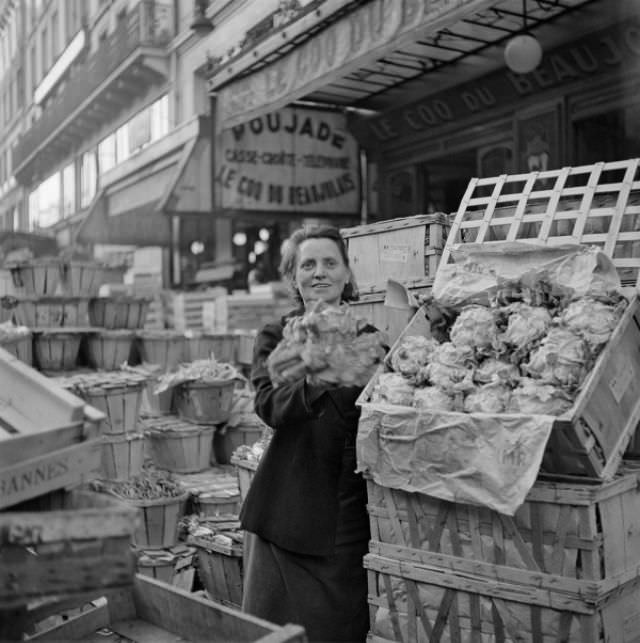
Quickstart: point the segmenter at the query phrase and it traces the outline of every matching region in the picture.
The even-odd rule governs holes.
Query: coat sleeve
[[[256,338],[251,375],[251,380],[255,390],[255,410],[258,416],[269,426],[276,430],[288,427],[295,427],[296,423],[319,416],[318,409],[314,410],[315,403],[323,396],[326,391],[324,387],[308,385],[303,377],[296,381],[276,387],[272,384],[267,365],[267,358],[282,338],[282,326],[275,324],[269,324],[262,328]]]

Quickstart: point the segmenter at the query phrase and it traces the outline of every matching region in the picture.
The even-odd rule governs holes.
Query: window
[[[64,218],[73,215],[76,210],[76,195],[75,166],[73,162],[63,169],[63,210],[62,214]]]
[[[42,75],[44,76],[48,68],[48,35],[47,28],[43,27],[41,34],[41,55]]]
[[[121,163],[130,157],[128,131],[128,124],[125,124],[116,131],[116,163]]]
[[[97,189],[97,163],[96,154],[93,150],[83,154],[81,159],[80,196],[80,208],[88,207],[96,193]]]
[[[57,10],[51,14],[51,38],[52,56],[52,60],[56,60],[59,53],[58,14]]]
[[[57,172],[39,185],[38,190],[38,227],[47,227],[52,225],[59,221],[61,217],[61,192],[60,173]]]
[[[168,134],[169,130],[168,99],[168,95],[165,95],[151,105],[151,140],[156,140]]]
[[[111,134],[101,141],[98,146],[98,167],[100,176],[111,169],[116,165],[116,134]]]

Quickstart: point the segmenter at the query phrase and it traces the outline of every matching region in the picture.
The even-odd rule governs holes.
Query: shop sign
[[[338,70],[343,74],[361,64],[365,58],[382,56],[391,47],[397,47],[404,38],[410,40],[416,30],[428,26],[432,29],[440,28],[458,17],[462,9],[466,12],[476,11],[488,4],[488,0],[372,0],[354,10],[271,64],[218,90],[217,106],[218,126],[224,128],[240,123],[265,112],[265,105],[270,110],[276,109],[328,83]]]
[[[346,117],[343,113],[290,107],[255,118],[248,122],[223,131],[217,137],[215,192],[218,207],[233,209],[306,213],[357,214],[360,206],[359,149],[354,137],[346,130]]]
[[[487,75],[474,82],[461,85],[432,95],[404,107],[390,110],[380,117],[362,120],[358,128],[358,138],[376,143],[392,142],[458,122],[487,110],[509,105],[524,98],[538,95],[543,91],[564,86],[569,83],[585,79],[592,79],[595,75],[622,69],[625,62],[640,60],[640,25],[632,22],[613,27],[562,46],[545,55],[541,64],[534,72],[520,75],[512,73],[505,69]]]

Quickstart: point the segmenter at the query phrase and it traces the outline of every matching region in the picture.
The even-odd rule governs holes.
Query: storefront
[[[368,221],[431,212],[452,212],[457,209],[470,177],[539,170],[640,156],[640,134],[632,116],[637,108],[637,72],[640,61],[640,13],[624,0],[571,0],[563,3],[513,0],[385,3],[375,0],[334,18],[318,14],[316,24],[290,25],[282,36],[296,46],[267,45],[221,67],[209,79],[209,88],[217,97],[217,129],[232,127],[289,102],[301,99],[340,106],[350,111],[349,127],[367,154],[366,212]],[[532,34],[543,53],[528,73],[516,73],[505,63],[505,49],[517,35]]]

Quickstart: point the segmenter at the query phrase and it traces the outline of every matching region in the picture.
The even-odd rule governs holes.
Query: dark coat
[[[358,387],[342,387],[334,388],[311,386],[303,379],[274,388],[266,364],[267,357],[281,340],[285,318],[279,323],[268,324],[257,334],[251,378],[256,392],[255,411],[274,431],[271,442],[263,455],[240,513],[241,526],[284,549],[301,554],[325,556],[334,551],[339,504],[338,495],[344,445],[355,440],[360,412],[355,402],[362,389]],[[353,484],[364,485],[362,478],[356,475]],[[362,332],[374,332],[375,328],[367,325]]]

